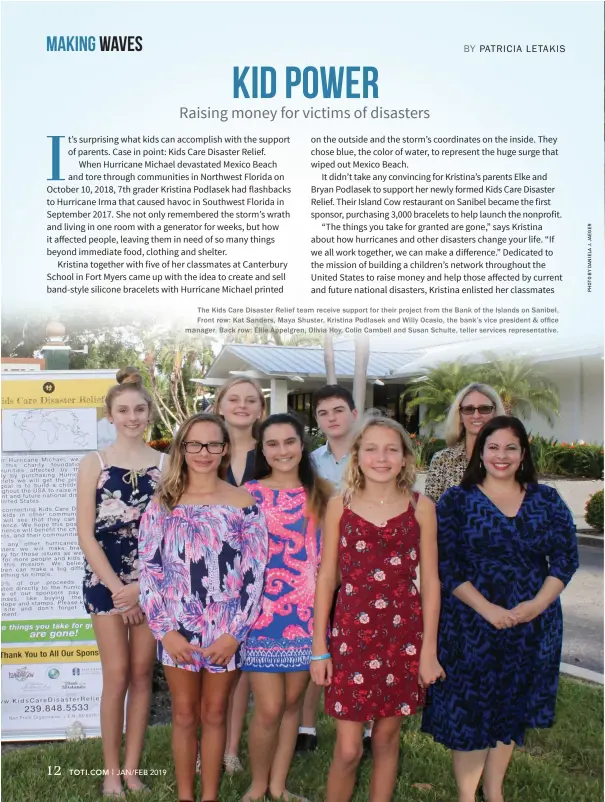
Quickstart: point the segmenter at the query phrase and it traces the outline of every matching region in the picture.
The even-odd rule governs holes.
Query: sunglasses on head
[[[495,407],[492,405],[481,405],[477,406],[469,405],[464,405],[459,407],[460,411],[464,415],[472,415],[476,411],[482,415],[486,415],[490,414],[494,411]]]

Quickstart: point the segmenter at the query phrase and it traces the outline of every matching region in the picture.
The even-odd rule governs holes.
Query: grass
[[[524,748],[516,749],[505,787],[506,802],[603,802],[603,688],[562,677],[559,694],[556,725],[550,730],[529,732]],[[102,768],[100,738],[76,742],[64,742],[10,750],[2,756],[2,796],[9,802],[86,802],[99,799],[102,778],[98,776],[74,775],[73,770],[93,770]],[[404,723],[400,769],[394,799],[398,802],[455,802],[456,796],[448,752],[419,731],[419,721],[416,717]],[[170,741],[170,727],[158,726],[149,729],[142,767],[150,773],[144,779],[153,793],[142,795],[128,794],[127,799],[149,802],[175,802],[176,796]],[[295,758],[289,778],[289,788],[318,802],[324,799],[325,786],[334,740],[334,729],[331,720],[323,717],[319,725],[320,748],[316,753]],[[247,773],[236,778],[225,778],[221,790],[221,802],[237,802],[248,786],[250,777]],[[354,802],[364,802],[368,799],[371,762],[366,760],[361,766]],[[48,776],[48,766],[60,766],[61,775]]]

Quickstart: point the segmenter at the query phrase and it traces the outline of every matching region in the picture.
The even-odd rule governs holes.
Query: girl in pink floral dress
[[[269,550],[261,612],[249,634],[243,670],[249,673],[254,697],[254,709],[248,741],[253,782],[243,801],[261,798],[268,792],[275,799],[301,799],[286,789],[286,781],[297,738],[300,709],[308,682],[314,621],[313,604],[321,551],[321,525],[328,500],[333,491],[330,484],[316,476],[304,440],[304,430],[299,421],[289,414],[274,414],[261,424],[256,457],[256,480],[245,485],[265,514],[269,536]]]
[[[329,502],[324,532],[324,548],[315,601],[315,625],[310,673],[317,684],[326,686],[325,697],[326,712],[337,720],[337,741],[328,780],[326,802],[347,802],[353,793],[357,766],[361,757],[364,721],[373,720],[372,745],[373,760],[370,799],[390,800],[396,780],[401,718],[416,712],[423,699],[423,688],[444,675],[435,653],[440,602],[435,511],[432,501],[411,491],[416,476],[414,451],[408,435],[399,424],[389,418],[367,417],[354,441],[345,479],[347,490]],[[330,608],[340,572],[342,584],[336,607],[329,649],[325,635]],[[419,567],[422,596],[418,592],[416,578]]]
[[[229,462],[229,433],[221,418],[202,412],[183,423],[171,444],[171,467],[142,520],[139,532],[141,603],[158,644],[158,655],[162,662],[172,698],[172,741],[179,801],[190,802],[194,799],[195,766],[198,748],[197,729],[202,722],[201,767],[202,802],[217,801],[225,747],[228,702],[245,656],[247,634],[259,614],[267,552],[267,533],[263,515],[247,490],[233,486],[223,479]]]

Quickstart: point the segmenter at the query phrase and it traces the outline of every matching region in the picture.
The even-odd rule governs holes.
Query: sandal
[[[239,802],[264,802],[267,798],[271,798],[267,788],[264,793],[259,797],[254,797],[250,796],[251,788],[248,788],[241,798]]]
[[[230,776],[243,772],[244,768],[238,756],[225,753],[223,760],[223,765],[226,773]]]
[[[310,802],[310,800],[285,789],[283,793],[278,797],[274,797],[269,790],[268,798],[274,802],[278,802],[278,800],[284,800],[284,802]]]

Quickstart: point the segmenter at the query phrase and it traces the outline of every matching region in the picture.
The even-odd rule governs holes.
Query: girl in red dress
[[[353,793],[358,763],[361,758],[364,721],[375,720],[372,738],[373,766],[370,793],[370,802],[389,802],[393,796],[398,764],[401,718],[416,712],[424,697],[424,688],[445,676],[435,654],[440,603],[435,508],[430,500],[411,491],[416,477],[415,458],[410,438],[401,425],[389,418],[367,417],[352,446],[344,494],[329,501],[325,520],[322,562],[316,588],[311,675],[316,684],[325,686],[325,710],[336,719],[337,738],[328,780],[326,802],[348,802]],[[331,602],[340,576],[341,584],[328,648],[326,638]],[[421,596],[416,585],[419,572]]]

